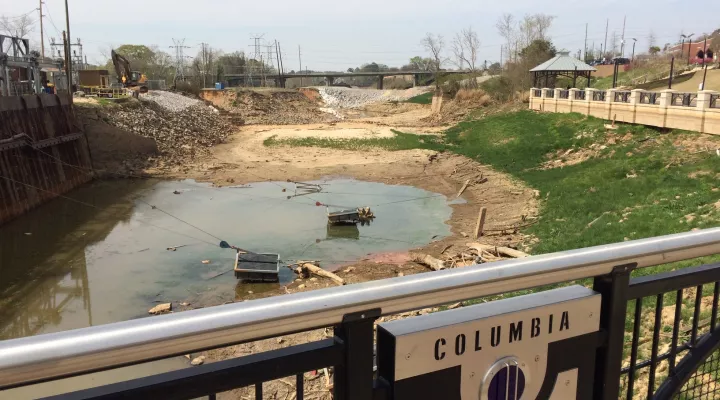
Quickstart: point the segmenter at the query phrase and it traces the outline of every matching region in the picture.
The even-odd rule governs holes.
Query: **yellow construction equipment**
[[[112,61],[118,78],[118,82],[122,84],[125,87],[135,92],[143,93],[147,93],[148,89],[146,85],[147,79],[146,75],[138,71],[132,71],[130,67],[130,62],[123,56],[112,49],[111,54]]]

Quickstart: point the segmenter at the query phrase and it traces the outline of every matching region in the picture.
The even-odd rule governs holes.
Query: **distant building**
[[[688,48],[692,49],[691,50],[691,55],[694,56],[697,51],[700,50],[706,51],[703,47],[704,43],[704,39],[699,41],[690,43],[678,43],[668,48],[667,52],[681,52],[681,45],[683,54],[687,54]],[[707,48],[712,48],[712,39],[708,37],[707,44]]]

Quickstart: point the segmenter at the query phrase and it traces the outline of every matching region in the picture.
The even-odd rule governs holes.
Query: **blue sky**
[[[315,70],[343,70],[371,61],[396,66],[404,64],[412,56],[425,54],[419,42],[427,31],[445,36],[449,56],[449,43],[456,32],[471,25],[478,33],[483,46],[479,56],[479,60],[498,61],[503,41],[496,32],[495,23],[502,13],[511,13],[519,17],[526,14],[543,13],[557,17],[550,32],[555,46],[576,52],[584,47],[585,23],[589,23],[588,48],[595,42],[596,49],[604,40],[606,18],[610,19],[609,37],[622,32],[623,16],[627,16],[626,38],[638,38],[638,50],[647,50],[647,37],[652,29],[657,38],[658,45],[679,40],[679,34],[710,32],[720,27],[720,2],[707,0],[690,2],[677,0],[599,0],[591,1],[569,0],[542,1],[524,0],[494,1],[450,0],[438,1],[416,0],[366,0],[355,2],[323,0],[304,1],[290,0],[261,1],[209,0],[202,2],[183,0],[126,0],[119,2],[104,0],[69,0],[71,16],[71,32],[73,39],[82,38],[90,62],[104,62],[110,48],[129,43],[155,45],[169,52],[174,39],[185,38],[186,55],[196,56],[202,42],[225,51],[251,51],[252,36],[263,34],[268,41],[277,40],[281,43],[286,70],[298,69],[298,46],[301,47],[303,66]],[[58,40],[65,25],[64,0],[45,0],[45,33]],[[0,0],[0,15],[17,16],[28,12],[37,7],[37,0]],[[31,35],[39,40],[39,26]]]

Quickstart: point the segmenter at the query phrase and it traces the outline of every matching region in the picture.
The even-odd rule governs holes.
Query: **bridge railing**
[[[720,328],[716,327],[720,266],[712,265],[650,275],[641,269],[720,253],[720,228],[716,228],[492,263],[287,295],[0,342],[0,390],[56,380],[201,351],[327,327],[335,329],[332,338],[71,393],[58,398],[68,399],[107,398],[214,398],[217,393],[241,387],[255,386],[255,399],[263,398],[263,382],[295,375],[296,398],[303,399],[304,372],[333,366],[333,395],[335,399],[404,399],[398,386],[393,386],[396,376],[387,367],[391,354],[378,342],[376,363],[374,323],[382,316],[489,296],[594,278],[593,291],[602,297],[598,331],[581,337],[575,342],[576,359],[588,361],[595,373],[579,365],[577,399],[618,399],[621,388],[631,399],[637,370],[673,360],[673,365],[665,369],[666,381],[648,386],[658,400],[687,389],[694,373],[720,346]],[[646,340],[640,335],[646,327],[636,322],[629,343],[625,340],[628,305],[635,301],[635,321],[642,321],[644,298],[657,299],[650,337],[651,351],[639,354],[637,350]],[[677,308],[672,319],[662,311],[667,300],[684,301],[688,295],[695,300],[691,327],[683,326],[683,311]],[[415,325],[429,324],[428,317],[461,311],[467,314],[480,305],[418,317]],[[561,371],[570,359],[565,348],[561,364],[548,359],[548,371]],[[465,350],[465,335],[458,335],[453,348],[457,354]],[[706,324],[697,304],[711,304]],[[455,399],[456,389],[450,379],[447,398]],[[515,373],[515,383],[524,362],[506,370]],[[667,352],[661,335],[671,338]],[[633,271],[646,276],[630,278]],[[701,296],[709,290],[711,301]],[[624,359],[629,344],[630,361]],[[434,351],[438,359],[438,341]],[[508,393],[503,398],[515,398]]]

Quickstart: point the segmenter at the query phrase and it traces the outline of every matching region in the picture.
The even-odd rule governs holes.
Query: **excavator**
[[[140,72],[131,70],[129,60],[114,50],[111,51],[111,56],[115,71],[118,77],[118,82],[135,93],[147,93],[149,88],[146,86],[147,76]]]

